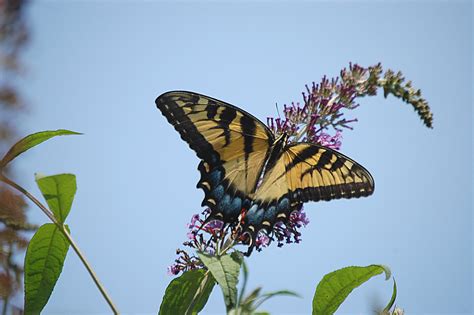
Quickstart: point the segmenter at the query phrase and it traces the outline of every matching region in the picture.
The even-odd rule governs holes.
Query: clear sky
[[[249,258],[250,287],[262,286],[267,291],[287,289],[300,293],[304,299],[280,297],[263,306],[274,314],[309,314],[316,284],[328,272],[349,265],[385,264],[391,267],[399,288],[397,303],[411,314],[472,313],[472,174],[472,5],[470,1],[337,1],[231,2],[224,4],[214,1],[147,2],[123,1],[32,1],[29,12],[31,43],[25,56],[26,75],[23,90],[31,107],[17,122],[22,133],[62,128],[83,132],[83,136],[55,138],[18,159],[19,181],[37,195],[33,174],[72,172],[78,176],[78,193],[68,220],[71,231],[123,313],[156,313],[170,278],[165,268],[173,262],[176,248],[186,239],[186,223],[200,208],[203,193],[196,189],[198,159],[154,106],[155,98],[164,91],[179,89],[203,93],[242,107],[261,119],[276,115],[275,105],[300,100],[304,85],[320,79],[323,74],[334,76],[351,61],[366,66],[382,61],[383,67],[401,71],[423,91],[434,112],[434,130],[426,129],[411,108],[393,97],[362,98],[360,107],[348,115],[359,119],[354,131],[345,131],[341,151],[364,165],[375,177],[376,191],[370,198],[306,204],[311,223],[303,231],[302,244],[270,248]],[[73,314],[110,313],[78,258],[71,251],[45,314]],[[378,304],[387,303],[391,293],[391,284],[378,277],[356,291],[340,309],[340,313],[367,314]],[[222,314],[224,310],[221,291],[215,288],[204,314]],[[37,208],[30,208],[31,219],[38,223],[46,221]]]

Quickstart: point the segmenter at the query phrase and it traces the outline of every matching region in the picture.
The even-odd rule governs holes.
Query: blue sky
[[[33,174],[76,173],[79,189],[68,221],[74,236],[123,313],[156,313],[170,278],[165,271],[175,258],[175,250],[186,239],[186,224],[194,213],[199,212],[203,193],[196,189],[198,159],[154,106],[154,99],[165,91],[179,89],[201,92],[241,107],[263,120],[276,114],[275,105],[300,100],[304,85],[320,79],[322,75],[335,76],[351,61],[365,66],[381,62],[384,67],[402,71],[427,98],[434,114],[434,130],[426,129],[411,108],[395,98],[379,96],[360,100],[362,106],[348,115],[359,119],[353,131],[345,131],[342,152],[364,165],[375,177],[376,191],[370,198],[306,204],[311,223],[303,232],[303,243],[280,248],[274,246],[249,258],[250,287],[262,286],[267,291],[287,289],[300,293],[304,299],[281,297],[263,306],[274,314],[309,314],[315,287],[324,274],[347,265],[385,264],[391,267],[399,288],[397,303],[411,314],[472,313],[472,47],[472,4],[468,1],[349,1],[219,2],[38,1],[31,3],[29,14],[32,41],[24,58],[27,72],[22,89],[31,107],[17,122],[22,133],[62,128],[83,132],[84,136],[55,138],[18,159],[19,181],[37,195]],[[60,279],[44,313],[51,314],[74,314],[109,313],[108,309],[74,252],[69,253]],[[391,284],[378,277],[356,291],[340,309],[340,313],[369,313],[377,303],[387,303],[391,293]],[[204,313],[221,315],[224,309],[221,293],[216,287]],[[47,221],[37,209],[30,208],[31,219],[38,224]]]

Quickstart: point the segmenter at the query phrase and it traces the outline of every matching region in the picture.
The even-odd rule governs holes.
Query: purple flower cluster
[[[291,213],[288,221],[284,225],[282,222],[278,222],[275,226],[273,232],[275,237],[278,242],[278,247],[282,247],[286,243],[300,243],[301,241],[299,229],[309,224],[309,220],[306,215],[302,207],[302,209],[295,211]]]
[[[340,77],[328,79],[325,75],[317,85],[314,81],[311,87],[306,86],[306,91],[302,93],[303,97],[303,104],[292,102],[291,105],[284,105],[283,118],[279,118],[267,117],[267,124],[276,136],[286,132],[289,138],[289,142],[298,142],[300,141],[314,143],[338,150],[341,146],[342,132],[344,128],[352,129],[351,124],[357,121],[357,119],[348,119],[344,118],[343,110],[352,110],[359,106],[355,101],[357,97],[365,95],[371,95],[375,93],[373,79],[374,67],[365,68],[361,67],[356,64],[350,64],[349,69],[343,69],[340,74]]]
[[[330,136],[332,135],[322,132],[318,135],[316,140],[315,143],[334,149],[339,150],[342,144],[341,139],[342,141],[342,132],[338,130],[337,130],[334,136]]]
[[[183,244],[188,247],[190,247],[198,250],[201,252],[213,255],[217,248],[217,241],[223,237],[225,232],[224,225],[222,221],[218,220],[212,220],[208,222],[206,220],[210,213],[210,209],[206,209],[200,214],[196,214],[192,216],[191,221],[187,226],[188,227],[188,231],[187,235],[189,240]]]
[[[300,210],[296,210],[291,213],[288,220],[285,222],[277,222],[273,227],[273,229],[270,234],[266,234],[263,230],[258,232],[255,244],[255,250],[260,251],[264,248],[269,246],[272,241],[277,241],[278,247],[282,247],[284,244],[297,243],[301,243],[300,233],[299,229],[309,224],[309,221],[302,207]]]
[[[254,245],[249,243],[248,234],[242,233],[242,229],[240,225],[226,224],[219,220],[206,221],[211,211],[207,209],[200,214],[196,214],[192,216],[190,223],[187,224],[188,230],[188,241],[184,242],[183,245],[203,253],[210,255],[215,255],[218,251],[222,251],[231,239],[231,247],[238,245],[249,248],[251,246],[260,251],[264,248],[269,246],[272,241],[276,240],[279,248],[285,243],[297,243],[301,242],[299,229],[306,226],[309,222],[305,212],[301,209],[291,213],[287,222],[279,222],[275,224],[272,232],[268,235],[263,230],[258,232]],[[188,254],[185,250],[178,249],[177,252],[178,257],[172,265],[168,267],[168,274],[175,275],[190,270],[204,268],[198,257]]]
[[[181,272],[184,272],[189,270],[200,269],[204,267],[198,257],[194,256],[195,255],[191,256],[185,251],[177,248],[176,253],[178,257],[172,265],[167,268],[168,274],[171,275],[177,275]]]
[[[214,255],[220,239],[225,230],[223,228],[224,226],[222,221],[215,220],[205,223],[206,218],[210,214],[210,210],[207,209],[200,214],[196,214],[192,216],[190,223],[187,224],[188,232],[187,234],[188,240],[182,244],[186,246],[207,254]],[[174,264],[168,267],[168,274],[175,275],[188,270],[199,269],[204,268],[198,257],[188,254],[185,250],[177,249],[178,258],[176,259]]]

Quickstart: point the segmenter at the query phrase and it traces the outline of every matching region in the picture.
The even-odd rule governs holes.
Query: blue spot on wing
[[[273,222],[275,219],[277,214],[277,210],[276,206],[271,206],[265,211],[264,216],[264,220],[271,222]]]
[[[218,205],[218,209],[228,218],[237,218],[240,213],[241,209],[242,200],[238,197],[235,197],[232,201],[230,196],[226,194],[219,203]]]
[[[231,204],[230,196],[226,194],[219,202],[218,205],[218,209],[225,214],[226,214],[229,212]]]
[[[231,215],[236,217],[241,214],[240,213],[242,208],[242,202],[241,198],[237,197],[236,196],[232,202],[230,210]]]
[[[287,198],[283,198],[279,203],[277,208],[277,212],[280,213],[286,213],[290,206],[289,199]]]
[[[213,170],[209,175],[209,181],[211,185],[211,187],[214,186],[218,185],[221,181],[222,179],[222,174],[220,170],[216,169],[217,170]]]
[[[223,198],[224,194],[224,187],[221,185],[219,185],[211,191],[211,196],[212,196],[217,200],[219,200]]]
[[[260,225],[263,220],[264,214],[264,209],[259,209],[257,204],[253,204],[252,206],[247,213],[246,218],[247,223],[251,225]]]

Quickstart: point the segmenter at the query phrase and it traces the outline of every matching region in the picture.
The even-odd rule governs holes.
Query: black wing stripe
[[[244,137],[244,145],[245,157],[247,161],[249,154],[253,151],[253,147],[254,137],[256,129],[256,124],[254,120],[246,116],[242,116],[240,120]]]
[[[236,110],[229,107],[226,107],[220,115],[219,120],[219,126],[223,129],[225,140],[225,146],[228,146],[230,142],[230,133],[229,126],[234,119],[237,115]]]
[[[214,119],[217,113],[217,106],[214,104],[208,104],[206,107],[205,111],[207,112],[207,118],[210,119]]]
[[[169,122],[178,132],[183,140],[187,142],[191,148],[195,151],[199,158],[206,160],[210,160],[210,153],[214,151],[212,146],[201,134],[194,125],[188,120],[182,120],[186,115],[183,109],[177,106],[169,106],[175,101],[166,95],[161,95],[156,101],[157,106]]]
[[[333,154],[331,151],[325,150],[321,155],[317,163],[314,167],[316,169],[321,169],[325,167],[328,163],[330,163],[332,156],[333,158]]]
[[[318,153],[319,149],[317,146],[308,146],[293,158],[293,159],[288,165],[286,171],[289,172],[300,163],[304,162],[309,158],[313,156]]]

